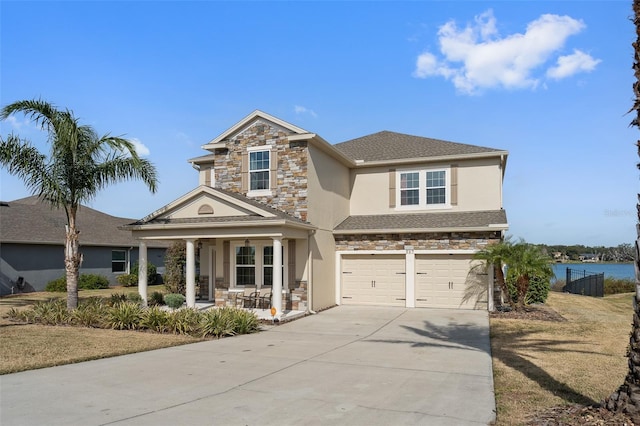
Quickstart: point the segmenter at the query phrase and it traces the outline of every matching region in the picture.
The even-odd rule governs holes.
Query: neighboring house
[[[0,296],[17,292],[42,291],[48,282],[65,275],[64,256],[65,227],[67,220],[64,210],[54,209],[33,196],[13,201],[0,203]],[[110,216],[85,206],[81,206],[77,215],[78,228],[80,232],[80,251],[84,257],[79,272],[105,275],[114,286],[117,275],[129,272],[131,267],[138,259],[138,241],[134,240],[130,232],[121,230],[118,227],[134,220]],[[151,246],[147,259],[162,271],[164,267],[164,253],[168,244],[164,241]]]
[[[587,253],[579,255],[579,260],[586,263],[594,263],[599,262],[599,256],[595,254],[592,254]]]
[[[208,289],[208,298],[220,306],[232,302],[235,293],[251,289],[273,291],[272,302],[278,314],[284,309],[317,310],[339,304],[348,304],[477,309],[492,309],[493,278],[472,268],[473,253],[501,240],[508,225],[502,205],[502,186],[507,157],[506,151],[384,131],[334,145],[315,134],[257,110],[202,147],[209,154],[189,160],[199,172],[199,187],[128,227],[141,242],[141,250],[156,239],[175,239],[187,241],[187,305],[195,305],[196,247],[200,247],[199,279]],[[146,289],[140,285],[141,294],[146,298]]]

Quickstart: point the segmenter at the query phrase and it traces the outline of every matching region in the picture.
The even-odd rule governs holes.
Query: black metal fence
[[[566,267],[566,284],[563,291],[575,294],[597,297],[604,297],[604,273],[589,273],[585,271],[574,270]]]

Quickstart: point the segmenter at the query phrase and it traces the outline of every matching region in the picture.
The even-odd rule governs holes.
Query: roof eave
[[[284,226],[292,228],[305,229],[311,230],[317,229],[314,225],[296,222],[284,219],[270,219],[268,220],[245,221],[231,222],[210,222],[180,223],[148,224],[150,223],[123,225],[120,229],[133,231],[146,230],[186,229],[195,229],[202,228],[213,229],[217,228],[219,229],[239,227],[252,227],[250,228],[269,226]]]
[[[339,161],[339,162],[348,167],[355,167],[356,163],[350,158],[346,156],[323,138],[317,134],[313,133],[308,133],[302,134],[291,135],[287,137],[290,142],[297,141],[309,141],[321,150]]]
[[[475,232],[498,231],[503,231],[509,228],[508,224],[491,224],[487,226],[473,227],[454,227],[432,228],[408,228],[364,229],[336,230],[332,231],[334,235],[345,235],[368,234],[387,234],[391,233],[395,234],[418,233],[430,233],[453,232]]]
[[[493,151],[491,152],[487,152],[468,154],[461,154],[427,157],[405,158],[401,159],[369,161],[361,160],[355,160],[353,163],[356,168],[369,167],[395,165],[422,163],[449,162],[455,160],[468,160],[497,157],[504,158],[504,164],[506,164],[506,158],[508,155],[508,151]]]

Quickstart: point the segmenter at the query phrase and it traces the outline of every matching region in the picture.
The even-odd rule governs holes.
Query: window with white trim
[[[235,277],[232,280],[236,287],[253,287],[257,285],[259,287],[271,287],[273,283],[273,245],[266,241],[251,241],[251,245],[247,245],[240,242],[237,244],[232,243],[233,262],[232,269],[235,273]],[[287,287],[287,274],[288,270],[285,257],[286,255],[285,245],[283,241],[282,250],[282,272],[283,288]]]
[[[253,191],[270,190],[270,150],[261,150],[259,151],[253,151],[249,152],[249,190]]]
[[[112,273],[121,273],[126,272],[127,260],[127,254],[126,250],[112,250]]]
[[[235,246],[236,284],[238,286],[245,286],[247,285],[252,286],[256,284],[256,258],[255,254],[256,250],[256,246]]]
[[[397,174],[400,184],[397,189],[397,209],[422,209],[447,208],[451,206],[450,193],[450,178],[449,167],[445,168],[410,170],[398,170]]]

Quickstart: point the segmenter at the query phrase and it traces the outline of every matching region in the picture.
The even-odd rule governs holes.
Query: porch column
[[[195,277],[195,239],[187,239],[186,242],[186,301],[187,307],[191,308],[195,308],[195,296],[196,292]]]
[[[273,237],[273,271],[272,294],[272,307],[275,307],[276,311],[275,317],[279,318],[282,313],[282,270],[283,266],[282,251],[282,242],[280,237]]]
[[[144,306],[147,306],[147,300],[148,302],[147,293],[147,247],[146,242],[141,240],[139,243],[139,250],[138,263],[139,267],[138,272],[138,287],[139,293],[143,301]]]

